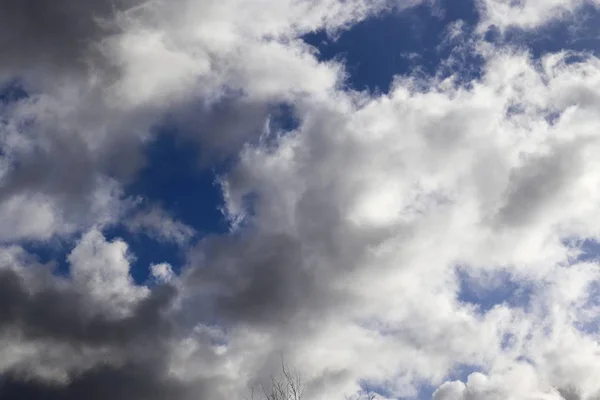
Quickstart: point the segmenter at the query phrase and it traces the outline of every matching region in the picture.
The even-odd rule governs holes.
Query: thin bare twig
[[[298,372],[292,373],[284,361],[282,354],[281,367],[281,375],[279,378],[271,377],[271,385],[268,387],[261,383],[261,390],[262,392],[259,400],[302,400],[304,393],[304,385],[301,377]],[[255,400],[254,397],[255,392],[252,388],[250,399],[246,398],[244,400]]]

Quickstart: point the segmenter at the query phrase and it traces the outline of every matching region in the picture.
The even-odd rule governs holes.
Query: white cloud
[[[278,149],[254,147],[245,150],[239,167],[224,181],[229,211],[248,216],[243,198],[250,193],[256,198],[247,234],[267,243],[273,235],[283,235],[301,249],[302,258],[283,257],[269,287],[294,291],[294,284],[305,285],[302,280],[285,278],[298,274],[309,277],[310,300],[278,304],[287,317],[268,329],[286,339],[265,344],[265,351],[283,348],[314,384],[335,371],[347,387],[362,377],[386,386],[394,396],[414,395],[419,382],[438,384],[459,364],[477,365],[484,369],[515,368],[533,369],[521,386],[499,384],[490,390],[493,396],[558,398],[556,390],[572,385],[591,395],[600,388],[582,373],[565,375],[563,371],[577,367],[591,350],[594,335],[580,330],[580,325],[595,309],[588,299],[589,285],[596,281],[595,266],[571,265],[573,253],[562,241],[574,237],[596,238],[600,183],[596,158],[600,117],[594,110],[600,67],[595,57],[576,64],[564,63],[565,54],[551,55],[536,65],[527,55],[495,49],[487,54],[485,76],[469,90],[443,82],[429,82],[429,88],[420,90],[412,79],[398,80],[390,94],[367,100],[340,93],[327,100],[298,103],[302,122],[297,131],[281,138]],[[459,285],[453,269],[458,263],[473,271],[502,269],[534,286],[531,311],[503,304],[482,315],[457,300]],[[227,262],[231,269],[241,271],[254,262],[252,252],[237,260],[231,253]],[[464,396],[460,384],[452,384],[448,396]],[[520,357],[534,359],[536,367],[521,367]],[[592,372],[599,359],[590,355],[585,364]],[[562,340],[572,344],[568,348],[557,345]],[[197,268],[208,268],[205,257]],[[509,336],[515,345],[505,348]]]
[[[317,63],[310,48],[297,38],[303,34],[320,29],[338,30],[381,10],[385,5],[385,1],[354,0],[347,2],[332,0],[317,2],[285,0],[277,3],[267,2],[251,3],[235,0],[221,2],[178,0],[175,8],[171,2],[158,1],[146,4],[120,14],[117,20],[124,33],[107,38],[101,45],[102,50],[124,73],[110,91],[129,106],[150,103],[160,103],[176,101],[192,96],[208,102],[218,101],[224,89],[241,90],[247,97],[270,101],[288,98],[295,94],[321,95],[332,89],[339,80],[341,67],[335,64]]]
[[[68,256],[68,260],[71,265],[70,273],[75,284],[85,291],[98,307],[105,307],[107,312],[121,316],[127,314],[142,299],[148,295],[148,288],[136,286],[130,274],[130,256],[127,251],[127,244],[119,240],[108,243],[98,230],[92,230],[84,235],[78,244]]]
[[[475,373],[469,376],[466,384],[459,381],[447,382],[437,389],[433,396],[433,400],[499,399],[513,398],[518,399],[527,399],[531,398],[549,400],[562,400],[563,398],[557,390],[548,385],[537,381],[535,374],[529,366],[524,365],[516,368],[505,376],[498,378],[494,377],[490,378],[485,375],[479,373]]]
[[[2,236],[2,241],[11,241],[17,239],[28,238],[47,239],[53,235],[60,226],[60,222],[56,220],[55,214],[52,209],[52,205],[39,198],[27,198],[27,196],[16,196],[5,202],[0,207],[0,217],[1,225],[5,227]]]
[[[162,263],[160,264],[155,264],[150,266],[151,271],[152,275],[157,281],[162,283],[171,281],[175,275],[171,265],[167,263]]]
[[[572,17],[585,6],[592,6],[597,8],[600,4],[597,0],[522,0],[518,1],[504,0],[482,0],[479,2],[483,12],[483,17],[479,29],[484,30],[493,25],[503,31],[508,28],[514,27],[529,30],[533,30],[551,22],[566,18]]]

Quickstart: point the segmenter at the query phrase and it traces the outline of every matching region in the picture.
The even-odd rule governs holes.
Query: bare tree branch
[[[245,398],[245,400],[302,400],[304,393],[304,385],[301,377],[299,373],[290,371],[289,367],[285,363],[282,354],[281,359],[281,375],[279,378],[271,377],[271,382],[268,388],[263,384],[261,384],[261,393],[258,399],[254,399],[255,392],[254,387],[251,391],[251,399]]]

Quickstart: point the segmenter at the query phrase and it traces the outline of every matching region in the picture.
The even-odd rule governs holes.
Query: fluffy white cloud
[[[151,272],[153,277],[159,282],[168,282],[172,280],[175,276],[171,265],[167,263],[162,263],[160,264],[155,264],[151,266]]]
[[[68,260],[71,266],[70,272],[75,285],[79,286],[95,302],[98,307],[107,307],[106,312],[113,313],[120,315],[129,313],[132,307],[142,299],[147,296],[148,292],[146,288],[136,286],[129,273],[131,256],[127,255],[127,244],[122,241],[107,242],[100,232],[96,230],[92,230],[84,235],[79,243],[68,256]]]
[[[277,148],[248,147],[238,168],[223,180],[232,221],[244,214],[249,224],[239,232],[255,237],[237,260],[235,253],[216,263],[231,270],[225,276],[237,276],[256,261],[255,275],[269,262],[277,272],[266,283],[252,277],[238,289],[231,283],[223,294],[223,311],[251,309],[249,302],[269,302],[271,308],[285,311],[269,331],[286,339],[265,344],[275,350],[284,348],[315,384],[328,376],[350,385],[362,377],[388,387],[393,396],[413,395],[421,381],[439,382],[458,365],[476,365],[485,370],[520,365],[523,357],[534,361],[533,376],[555,391],[573,385],[588,396],[600,389],[583,370],[593,371],[598,363],[593,322],[597,264],[572,264],[576,251],[565,243],[574,238],[598,238],[599,177],[596,157],[600,116],[595,111],[599,64],[594,57],[572,65],[565,62],[566,54],[554,54],[536,63],[525,54],[482,49],[487,64],[483,78],[468,88],[455,85],[451,79],[442,82],[399,79],[390,94],[374,98],[340,92],[326,101],[307,101],[297,105],[302,124],[297,131],[281,137]],[[506,271],[520,283],[534,288],[527,304],[498,305],[483,315],[459,299],[461,281],[455,272],[457,264],[474,277],[482,272]],[[501,398],[522,398],[544,392],[532,381],[521,391],[508,384]],[[288,244],[269,248],[276,253],[265,260],[260,237],[267,243],[284,236]],[[210,267],[211,248],[208,244],[199,261],[199,269]],[[309,292],[311,300],[294,301],[294,290]],[[249,194],[255,198],[251,212],[244,207]]]
[[[437,389],[433,396],[433,400],[456,400],[479,399],[546,399],[563,400],[564,398],[560,392],[550,386],[536,381],[536,377],[530,367],[526,366],[520,366],[511,371],[509,375],[500,379],[490,378],[480,373],[475,373],[469,376],[466,384],[459,381],[447,382]]]

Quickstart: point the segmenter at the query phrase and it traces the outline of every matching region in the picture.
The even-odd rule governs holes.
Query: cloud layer
[[[0,399],[240,399],[280,370],[281,356],[303,376],[307,399],[357,398],[366,387],[376,388],[378,398],[489,399],[595,399],[600,397],[597,301],[600,285],[598,257],[584,252],[600,238],[600,138],[600,60],[592,54],[566,50],[536,58],[525,47],[486,40],[487,28],[533,30],[595,2],[509,1],[480,0],[476,30],[455,23],[441,42],[455,48],[445,66],[451,65],[456,75],[398,75],[387,94],[347,90],[351,74],[340,60],[319,62],[318,51],[301,40],[304,34],[325,29],[332,37],[366,19],[419,7],[437,13],[443,3],[425,4],[415,1],[343,0],[262,2],[190,0],[55,2],[51,5],[0,0],[0,88],[17,95],[0,96],[0,333]],[[198,167],[216,164],[224,204],[219,204],[230,232],[209,234],[129,189],[149,160],[145,153],[165,123],[176,138],[199,148]],[[140,267],[125,240],[109,238],[118,227],[133,238],[142,233],[159,244],[171,243],[185,256],[182,265],[170,265],[159,259]],[[27,246],[58,242],[71,246],[64,259],[47,262]],[[460,72],[469,53],[483,60],[479,78],[466,82]],[[287,106],[294,126],[286,130],[276,109]],[[150,270],[147,281],[135,282],[135,267]]]

